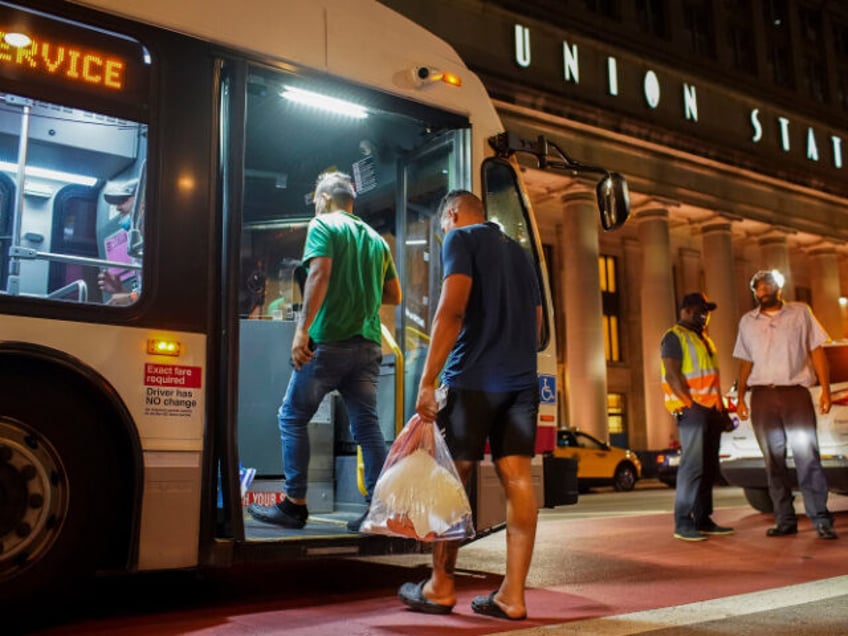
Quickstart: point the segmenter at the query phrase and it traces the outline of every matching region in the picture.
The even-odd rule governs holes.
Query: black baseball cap
[[[684,296],[680,303],[680,309],[687,307],[696,307],[703,308],[709,311],[714,311],[717,307],[716,303],[710,302],[703,293],[699,292],[691,293]]]

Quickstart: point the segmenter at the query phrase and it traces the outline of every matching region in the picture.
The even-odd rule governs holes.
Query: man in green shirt
[[[279,422],[282,439],[286,497],[281,503],[271,506],[249,505],[248,512],[257,520],[295,529],[303,528],[308,516],[306,498],[309,445],[307,426],[325,395],[338,389],[347,409],[354,439],[362,448],[365,473],[365,484],[370,497],[386,457],[386,446],[377,418],[377,382],[382,355],[379,311],[381,304],[398,305],[401,300],[401,290],[391,252],[385,240],[370,226],[353,214],[355,188],[349,175],[332,171],[319,176],[314,195],[316,216],[309,223],[303,259],[309,270],[305,285],[302,313],[295,330],[291,352],[294,369],[279,412]]]

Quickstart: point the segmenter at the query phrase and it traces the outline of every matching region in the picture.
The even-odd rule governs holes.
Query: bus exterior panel
[[[323,0],[281,3],[276,0],[251,0],[241,3],[189,1],[150,0],[143,3],[128,3],[117,0],[80,0],[79,4],[98,8],[113,14],[166,28],[239,51],[256,59],[308,68],[469,117],[473,127],[472,160],[475,167],[491,153],[486,140],[502,130],[502,125],[482,82],[465,65],[451,46],[407,18],[372,0]],[[452,72],[463,83],[461,88],[431,78]],[[421,80],[416,74],[421,67],[432,71],[427,80]],[[474,191],[479,191],[479,173],[474,171],[472,175]]]
[[[86,377],[97,377],[99,381],[90,383],[91,392],[114,395],[120,406],[113,413],[125,415],[133,437],[137,436],[140,455],[123,456],[120,460],[138,468],[138,473],[143,476],[142,499],[136,501],[131,483],[118,496],[141,505],[137,552],[138,569],[188,567],[198,564],[198,550],[201,472],[206,406],[206,337],[201,334],[100,325],[94,330],[89,323],[8,316],[2,317],[2,338],[0,352],[14,347],[16,343],[37,344],[43,351],[39,358],[54,361],[54,365],[69,355]],[[150,341],[180,343],[180,358],[149,354],[147,348]],[[90,494],[72,492],[72,496],[89,497],[107,511],[112,504],[98,485]],[[54,399],[55,393],[46,382],[38,392],[45,400]],[[62,404],[56,404],[57,417],[62,413]]]

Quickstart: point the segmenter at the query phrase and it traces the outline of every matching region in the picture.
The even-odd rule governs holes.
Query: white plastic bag
[[[473,519],[469,502],[445,442],[435,422],[425,422],[416,413],[409,421],[393,443],[376,485],[368,513],[361,527],[361,532],[413,538],[422,541],[456,540],[474,537]]]

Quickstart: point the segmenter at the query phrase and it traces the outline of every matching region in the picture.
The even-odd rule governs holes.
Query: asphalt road
[[[839,541],[821,541],[804,519],[797,537],[767,538],[764,531],[773,521],[748,507],[739,489],[716,488],[716,522],[736,527],[736,534],[693,544],[672,539],[673,491],[655,482],[642,482],[634,493],[618,493],[605,489],[582,495],[577,505],[541,511],[537,543],[528,583],[528,620],[518,624],[477,616],[467,607],[472,597],[496,588],[503,572],[503,531],[463,547],[457,571],[458,604],[450,616],[421,615],[405,610],[395,598],[400,583],[427,577],[429,556],[419,555],[299,562],[202,573],[168,573],[100,580],[52,617],[48,611],[27,617],[22,633],[45,636],[110,634],[141,635],[238,635],[293,634],[299,636],[323,636],[327,634],[405,636],[501,634],[549,635],[554,634],[693,634],[844,635],[848,627],[848,497],[832,497],[831,507],[837,514],[837,530],[846,533]],[[3,619],[0,631],[5,636],[9,622]]]

